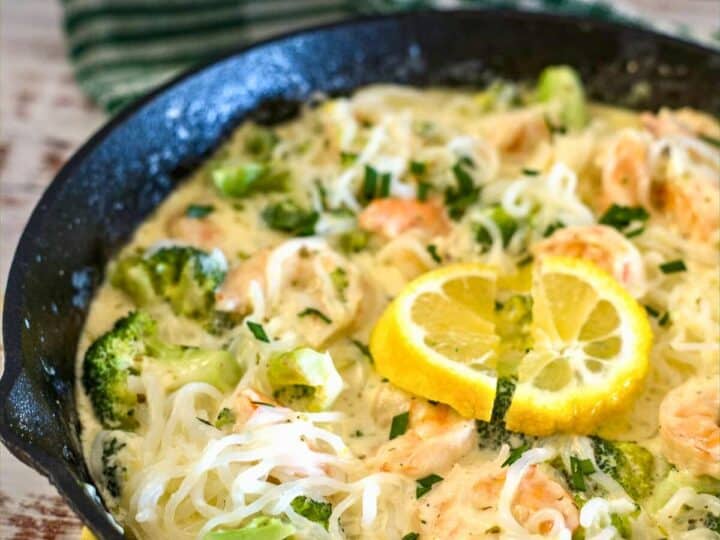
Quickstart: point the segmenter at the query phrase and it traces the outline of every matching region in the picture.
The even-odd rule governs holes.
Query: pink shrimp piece
[[[444,209],[436,202],[423,202],[411,199],[387,198],[373,200],[359,215],[359,224],[362,229],[380,234],[389,239],[411,229],[418,229],[432,236],[444,234],[449,231],[450,224]]]
[[[167,225],[167,229],[169,237],[197,248],[210,251],[215,248],[221,248],[224,236],[222,231],[219,226],[209,219],[200,219],[188,217],[183,214],[174,217],[169,220]]]
[[[687,108],[677,109],[679,110],[661,109],[658,114],[645,113],[641,116],[641,120],[645,128],[657,137],[662,137],[674,135],[704,135],[717,138],[720,137],[720,125],[712,116]]]
[[[656,186],[653,194],[656,208],[660,208],[665,216],[677,226],[679,231],[696,240],[704,241],[710,239],[717,231],[720,226],[720,187],[718,183],[706,178],[674,178]]]
[[[422,524],[421,533],[426,532],[428,538],[458,539],[463,538],[486,538],[493,531],[499,534],[496,515],[497,505],[506,477],[506,470],[490,462],[479,466],[469,467],[455,465],[449,474],[427,495],[419,501],[419,517]],[[536,466],[531,466],[522,478],[511,505],[511,512],[520,525],[527,527],[538,510],[550,508],[561,512],[567,529],[574,530],[579,526],[579,512],[571,496],[564,487]],[[548,534],[554,524],[549,518],[533,525],[540,534]]]
[[[263,249],[231,269],[223,283],[216,293],[216,306],[218,310],[244,313],[250,309],[250,284],[255,281],[261,288],[265,288],[265,273],[267,261],[272,249]]]
[[[634,206],[641,205],[649,208],[651,197],[651,173],[648,161],[648,142],[638,133],[631,131],[627,131],[622,133],[609,149],[608,153],[602,167],[602,196],[600,202],[600,210],[603,211],[613,203],[626,206]]]
[[[707,475],[720,479],[720,383],[716,376],[703,379],[695,378],[670,391],[662,401],[659,411],[660,437],[663,453],[669,461],[680,468],[685,468],[698,475]]]
[[[605,225],[594,225],[590,226],[575,226],[559,229],[548,238],[532,246],[531,250],[534,256],[539,258],[545,255],[558,255],[579,258],[591,261],[605,270],[624,286],[636,297],[640,296],[645,292],[646,284],[644,262],[641,255],[635,246],[624,236],[613,228]]]
[[[410,409],[409,428],[404,434],[389,441],[380,447],[372,461],[381,471],[402,473],[417,478],[446,470],[461,457],[470,451],[476,443],[475,421],[462,418],[448,406],[440,404],[432,405],[423,400],[413,400]]]
[[[277,406],[277,402],[272,398],[252,389],[248,388],[239,392],[236,396],[232,408],[235,418],[235,422],[233,427],[233,431],[238,432],[243,428],[263,404],[267,404],[273,406]]]

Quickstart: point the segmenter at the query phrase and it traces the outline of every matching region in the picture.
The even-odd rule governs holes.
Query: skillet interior
[[[0,437],[15,455],[50,478],[70,504],[101,538],[121,538],[111,519],[87,485],[88,479],[79,444],[79,424],[74,407],[74,361],[76,344],[95,286],[101,281],[103,265],[170,190],[210,152],[249,113],[266,122],[275,122],[293,115],[299,104],[318,90],[339,94],[369,83],[387,81],[420,84],[482,85],[498,74],[514,80],[533,77],[547,64],[568,63],[578,68],[593,99],[636,108],[688,105],[720,115],[720,53],[630,27],[555,16],[500,11],[472,12],[457,11],[372,18],[299,33],[237,52],[175,81],[119,115],[87,143],[61,171],[39,203],[23,235],[12,266],[5,298],[3,324],[6,364],[0,387]]]

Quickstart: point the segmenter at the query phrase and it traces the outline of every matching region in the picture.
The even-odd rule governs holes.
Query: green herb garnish
[[[302,495],[294,498],[291,503],[291,506],[294,511],[309,520],[321,524],[327,531],[329,519],[332,513],[332,504],[319,501],[317,501]]]
[[[369,358],[372,362],[373,359],[370,351],[368,346],[360,341],[355,339],[351,339],[351,343],[360,350],[362,354]]]
[[[658,324],[663,327],[667,325],[670,321],[670,317],[669,312],[666,311],[658,321]]]
[[[655,318],[656,318],[660,315],[659,311],[658,311],[651,306],[649,305],[644,305],[645,309],[649,315]]]
[[[297,317],[302,318],[308,316],[314,316],[318,318],[327,324],[331,324],[332,320],[326,315],[318,309],[312,307],[308,307],[298,313]]]
[[[707,135],[703,134],[699,134],[698,137],[705,142],[716,147],[720,148],[720,139]]]
[[[586,489],[585,476],[596,471],[591,459],[580,459],[574,456],[570,456],[571,473],[569,478],[569,482],[572,488],[579,491],[585,491]]]
[[[362,191],[365,200],[372,200],[375,196],[377,187],[378,173],[372,166],[366,165],[365,168],[365,173],[363,182]]]
[[[227,408],[223,408],[218,414],[215,423],[215,427],[219,429],[224,427],[228,425],[234,424],[235,420],[235,414],[231,409]]]
[[[663,263],[659,265],[660,270],[665,274],[669,274],[674,273],[683,272],[687,270],[687,268],[683,260],[679,259]]]
[[[636,236],[643,231],[636,229],[628,232],[627,229],[631,224],[639,222],[643,223],[648,220],[649,214],[646,209],[640,206],[632,207],[613,204],[600,218],[599,223],[610,226],[626,234]]]
[[[565,227],[565,224],[561,221],[558,220],[553,222],[548,225],[543,233],[543,237],[548,237],[550,236],[557,230]]]
[[[413,175],[417,176],[421,176],[425,174],[427,170],[427,166],[424,162],[410,161],[410,170]]]
[[[541,173],[540,172],[539,170],[527,168],[522,168],[522,173],[527,176],[537,176]]]
[[[443,480],[443,477],[436,474],[431,474],[423,478],[417,480],[416,495],[418,499],[431,490],[433,485]]]
[[[437,247],[433,244],[431,244],[426,247],[427,251],[430,255],[433,260],[438,264],[442,262],[442,258],[440,256],[437,251]]]
[[[409,412],[404,412],[393,417],[390,431],[389,436],[390,441],[395,438],[404,434],[407,430],[409,422]]]
[[[270,228],[288,233],[297,236],[309,236],[314,234],[314,228],[319,218],[319,214],[314,211],[305,210],[294,202],[289,200],[275,203],[268,206],[262,211],[261,215],[264,221]]]
[[[199,219],[204,218],[214,211],[214,205],[205,205],[191,204],[186,208],[185,215],[190,218]]]
[[[380,182],[379,197],[384,198],[388,197],[390,195],[391,175],[390,173],[383,173],[380,177]]]
[[[262,325],[259,324],[252,321],[247,321],[247,325],[250,330],[256,339],[266,343],[271,343]]]
[[[526,451],[530,449],[530,443],[523,443],[521,446],[511,449],[510,453],[505,461],[502,463],[502,467],[509,466],[516,462]]]
[[[417,199],[422,202],[426,201],[428,197],[428,194],[432,186],[426,182],[419,182],[417,186]]]
[[[348,166],[353,164],[356,160],[358,156],[356,153],[341,151],[340,156],[341,164],[344,166]]]
[[[415,532],[410,532],[403,536],[401,540],[418,540],[419,538],[419,534]]]

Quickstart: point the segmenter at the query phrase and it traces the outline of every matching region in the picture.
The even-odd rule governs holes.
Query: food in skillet
[[[473,538],[720,538],[719,315],[720,127],[715,119],[687,108],[640,114],[587,102],[575,71],[563,66],[546,68],[534,86],[498,81],[481,92],[377,86],[306,108],[297,119],[273,127],[245,123],[196,175],[179,187],[139,229],[131,243],[108,265],[108,277],[92,303],[78,358],[79,401],[87,462],[104,499],[129,536],[142,539],[279,540],[286,538],[450,539]]]

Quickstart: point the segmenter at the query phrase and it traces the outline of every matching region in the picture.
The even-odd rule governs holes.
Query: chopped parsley
[[[638,206],[632,207],[613,204],[601,217],[599,221],[600,224],[611,226],[624,234],[628,237],[633,237],[641,234],[644,230],[644,223],[649,219],[649,214],[645,208]],[[630,226],[635,224],[635,228]]]
[[[421,176],[425,174],[427,170],[427,165],[423,162],[416,161],[412,160],[414,161],[410,161],[410,171],[413,175],[417,176]]]
[[[327,531],[329,519],[332,513],[332,504],[314,500],[306,496],[301,495],[294,498],[291,503],[292,510],[309,520],[321,524]]]
[[[297,317],[302,318],[308,316],[314,316],[318,318],[327,324],[331,324],[332,320],[326,315],[318,309],[312,307],[308,307],[298,313]]]
[[[235,420],[235,416],[234,412],[230,409],[226,407],[219,412],[215,421],[215,427],[219,429],[224,427],[228,425],[234,424]]]
[[[369,239],[369,235],[366,231],[360,230],[355,230],[344,233],[339,238],[340,248],[346,253],[356,253],[361,251],[367,246]]]
[[[660,270],[665,274],[677,273],[686,271],[687,267],[682,259],[678,259],[663,263],[659,265]]]
[[[332,283],[339,297],[344,301],[345,299],[345,291],[349,285],[349,281],[347,276],[347,272],[342,267],[337,267],[329,274]]]
[[[362,190],[363,195],[366,200],[371,200],[375,197],[377,185],[378,175],[377,171],[372,167],[366,164]]]
[[[416,195],[418,200],[422,202],[426,201],[428,197],[428,194],[432,186],[426,182],[419,182],[417,186]]]
[[[440,255],[439,255],[437,251],[437,247],[433,244],[431,244],[426,247],[427,251],[430,255],[433,260],[437,263],[441,263],[442,259]]]
[[[474,185],[473,179],[469,172],[465,168],[469,166],[467,160],[461,159],[451,168],[456,181],[457,187],[448,187],[445,192],[445,201],[450,217],[454,219],[460,219],[468,207],[476,201],[480,193],[480,189]]]
[[[513,235],[517,232],[519,225],[518,221],[504,210],[502,206],[498,205],[494,205],[487,210],[489,214],[490,219],[494,222],[501,234],[503,247],[507,247]],[[490,233],[484,225],[478,225],[476,233],[476,241],[485,248],[489,248],[492,244],[492,238]]]
[[[585,491],[586,489],[585,476],[596,471],[591,459],[581,459],[571,455],[570,459],[571,473],[569,479],[570,486],[574,489],[580,491]]]
[[[419,534],[415,532],[410,532],[403,536],[401,540],[418,540],[419,538]]]
[[[699,138],[705,142],[713,146],[720,148],[720,139],[707,135],[703,134],[699,134]]]
[[[661,314],[656,309],[649,305],[644,305],[645,309],[649,315],[655,318],[656,318]]]
[[[663,327],[670,323],[670,315],[668,311],[666,311],[660,318],[658,321],[658,324]]]
[[[404,412],[393,417],[392,421],[389,436],[390,441],[395,438],[404,434],[407,430],[409,422],[409,412]]]
[[[545,237],[549,237],[550,236],[557,230],[565,227],[565,225],[562,221],[556,220],[548,225],[543,233],[544,238]]]
[[[417,480],[416,495],[418,499],[428,492],[432,489],[433,485],[443,480],[443,477],[436,474],[431,474],[427,476]]]
[[[185,215],[190,218],[201,219],[206,217],[215,210],[213,205],[206,205],[190,204],[185,211]]]
[[[247,321],[247,325],[249,329],[257,340],[267,343],[271,343],[262,325],[251,321]]]
[[[502,467],[509,466],[516,462],[526,451],[530,449],[530,444],[526,442],[516,448],[512,448],[506,460],[502,463]]]
[[[368,346],[360,341],[355,339],[351,339],[351,341],[355,347],[359,349],[361,353],[367,357],[372,361],[373,359],[370,351]]]
[[[212,427],[214,427],[210,422],[202,418],[198,417],[196,417],[197,420],[206,425]]]
[[[563,125],[559,124],[555,124],[547,115],[544,118],[545,124],[548,130],[552,134],[564,134],[567,132],[567,128]]]
[[[380,182],[379,197],[384,198],[388,197],[390,195],[391,175],[390,173],[383,173],[380,177]]]
[[[356,153],[341,151],[340,154],[340,161],[343,166],[348,166],[353,164],[356,160],[358,156]]]
[[[527,176],[537,176],[541,173],[540,172],[539,170],[527,168],[522,168],[522,173]]]
[[[270,228],[288,233],[295,236],[309,236],[314,234],[315,225],[319,218],[319,214],[314,211],[306,210],[291,200],[281,201],[268,206],[262,211],[261,215],[264,221]]]

